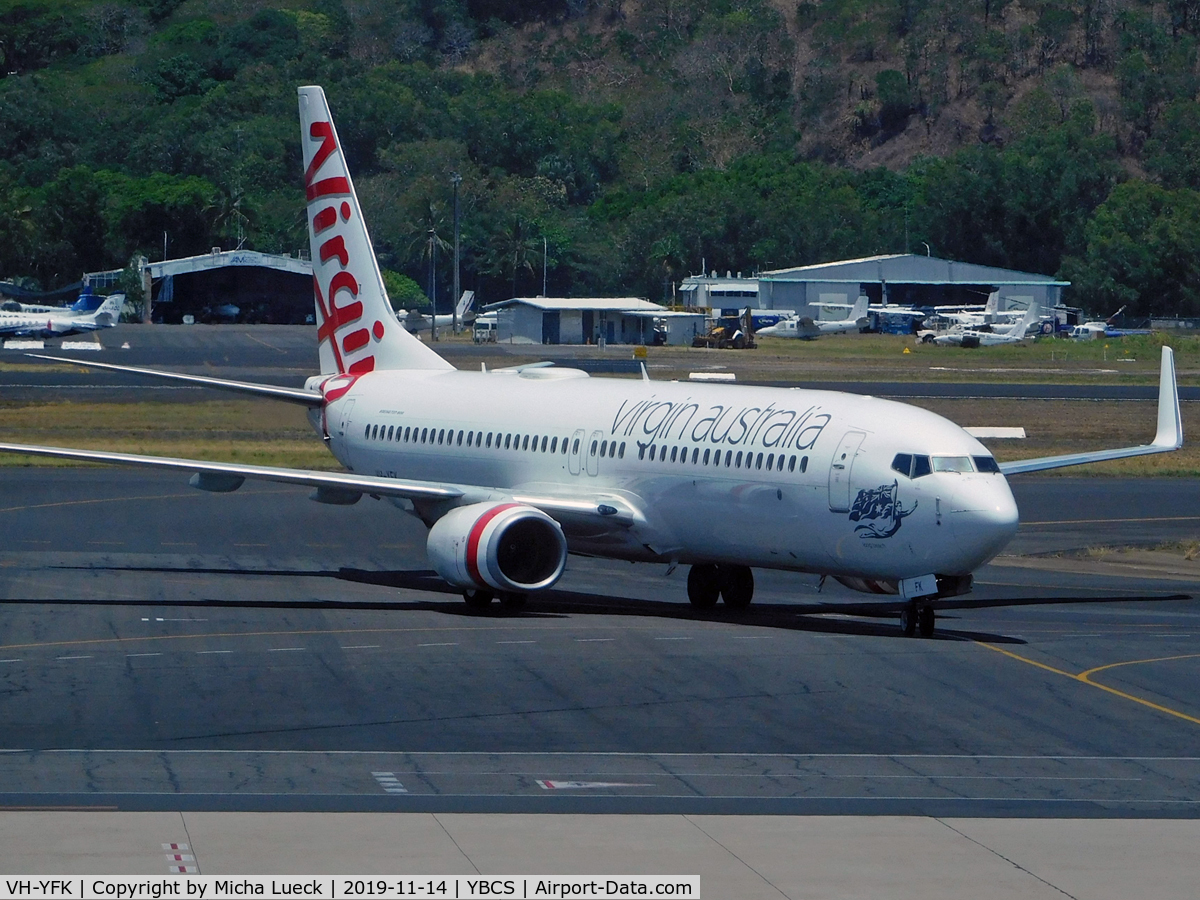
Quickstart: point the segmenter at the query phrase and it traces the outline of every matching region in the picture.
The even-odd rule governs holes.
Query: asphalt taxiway
[[[221,497],[194,491],[177,475],[109,469],[14,469],[0,469],[0,599],[0,807],[71,806],[141,810],[869,814],[958,816],[1197,817],[1200,812],[1199,706],[1200,605],[1191,571],[1110,576],[1067,563],[1040,569],[1003,558],[979,572],[977,591],[943,611],[934,640],[903,638],[892,605],[863,606],[864,597],[805,576],[760,571],[755,605],[744,613],[697,613],[686,603],[683,569],[573,559],[561,584],[517,613],[474,614],[426,568],[423,525],[392,506],[369,500],[343,508],[314,505],[300,489],[255,485]],[[1013,479],[1025,523],[1013,547],[1022,554],[1089,547],[1113,538],[1182,539],[1200,531],[1198,480]]]

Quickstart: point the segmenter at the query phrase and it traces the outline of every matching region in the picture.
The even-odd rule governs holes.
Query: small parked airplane
[[[964,328],[936,336],[933,340],[940,345],[955,345],[969,348],[1017,343],[1024,340],[1030,327],[1034,326],[1041,319],[1039,307],[1035,304],[1031,304],[1020,319],[1008,326]]]
[[[772,326],[758,330],[756,336],[774,336],[812,340],[823,334],[841,333],[859,331],[868,326],[867,312],[869,300],[866,296],[860,295],[852,307],[849,318],[840,320],[815,320],[807,316],[784,319]],[[816,304],[819,305],[845,307],[841,304]]]
[[[431,327],[430,315],[416,311],[397,310],[397,317],[408,331],[413,333]],[[457,305],[457,321],[460,326],[469,325],[476,316],[472,310],[475,298],[475,291],[463,291]],[[436,314],[432,319],[437,328],[451,327],[454,323],[454,314]]]
[[[58,312],[41,313],[0,311],[0,335],[44,337],[59,337],[76,333],[111,327],[117,323],[125,300],[124,293],[114,293],[105,298],[93,312],[88,313],[65,309]]]
[[[401,327],[389,303],[324,93],[319,86],[298,89],[321,373],[297,389],[88,362],[90,367],[134,372],[304,405],[315,430],[346,470],[330,472],[8,443],[1,452],[190,471],[193,487],[226,493],[253,479],[308,486],[317,502],[352,505],[365,495],[387,498],[428,525],[427,555],[433,568],[477,609],[499,600],[513,606],[559,581],[570,552],[627,561],[690,565],[687,596],[697,608],[744,608],[753,600],[755,567],[831,576],[852,589],[902,597],[901,624],[906,634],[934,632],[934,601],[970,591],[973,571],[999,553],[1016,532],[1019,514],[1005,475],[1173,450],[1183,443],[1172,351],[1162,350],[1157,431],[1149,445],[1001,463],[961,427],[929,411],[880,398],[826,391],[595,378],[582,371],[539,364],[489,371],[459,371]]]

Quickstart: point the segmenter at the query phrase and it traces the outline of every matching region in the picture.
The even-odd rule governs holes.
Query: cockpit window
[[[929,457],[921,455],[914,456],[913,463],[912,477],[915,479],[930,474],[932,470]]]
[[[899,453],[894,457],[891,468],[895,471],[906,476],[910,476],[912,464],[912,454]]]
[[[933,456],[932,461],[933,471],[939,472],[968,473],[974,471],[970,457],[962,456]]]
[[[993,457],[989,456],[974,456],[972,458],[977,471],[983,473],[1000,473],[999,466]]]

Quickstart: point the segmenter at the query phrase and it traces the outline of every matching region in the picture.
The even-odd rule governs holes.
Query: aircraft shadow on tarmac
[[[146,600],[9,600],[5,603],[24,603],[241,608],[387,610],[427,610],[455,616],[529,618],[560,618],[573,615],[607,615],[715,622],[821,633],[870,636],[902,637],[895,622],[904,603],[899,598],[862,603],[840,601],[802,604],[775,604],[759,602],[744,611],[721,607],[704,611],[681,603],[611,596],[552,589],[537,596],[518,609],[496,604],[486,611],[471,610],[462,601],[458,592],[431,570],[373,570],[345,567],[334,570],[88,566],[88,570],[222,575],[248,577],[332,578],[357,583],[450,596],[446,599],[378,601],[348,600],[220,600],[216,599]],[[1054,605],[1079,603],[1152,602],[1192,599],[1188,594],[1085,597],[958,598],[938,601],[939,623],[934,639],[1023,644],[1023,639],[946,627],[953,610],[1034,605]]]

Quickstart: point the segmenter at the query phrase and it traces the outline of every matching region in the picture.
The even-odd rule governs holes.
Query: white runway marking
[[[56,659],[60,661],[71,660],[90,659],[94,656],[87,655],[85,656],[67,656],[57,657]]]
[[[356,645],[352,646],[344,646],[340,648],[344,650],[367,649],[378,649],[382,645]]]
[[[442,642],[440,643],[424,643],[416,645],[418,647],[429,647],[452,646],[456,646],[459,644],[456,642]]]
[[[385,791],[385,792],[394,794],[403,793],[408,793],[407,789],[402,785],[393,772],[372,772],[371,774]]]

